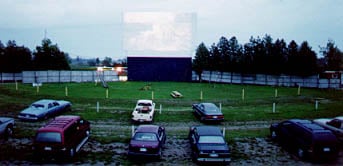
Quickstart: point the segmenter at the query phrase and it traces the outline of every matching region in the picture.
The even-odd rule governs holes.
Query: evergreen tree
[[[335,45],[334,41],[330,40],[329,40],[325,48],[321,48],[321,53],[322,53],[325,60],[325,70],[334,71],[339,71],[343,69],[343,54]]]
[[[209,65],[209,55],[210,55],[209,51],[205,45],[204,43],[201,43],[196,50],[196,54],[194,59],[193,62],[193,70],[198,74],[200,82],[202,79],[201,80],[201,75],[203,71],[203,70],[208,69]]]

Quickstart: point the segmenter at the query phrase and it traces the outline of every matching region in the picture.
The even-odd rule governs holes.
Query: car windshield
[[[136,133],[133,139],[133,140],[142,141],[157,141],[157,139],[156,134],[152,133]]]
[[[56,143],[60,143],[61,141],[61,137],[60,133],[56,132],[41,132],[37,134],[35,140],[38,142],[45,142]]]
[[[218,108],[214,105],[205,105],[205,110],[208,112],[220,112]]]
[[[226,142],[224,140],[223,137],[219,136],[200,136],[199,139],[199,143],[215,143],[222,144]]]
[[[36,109],[44,109],[44,105],[40,104],[33,104],[30,106]]]

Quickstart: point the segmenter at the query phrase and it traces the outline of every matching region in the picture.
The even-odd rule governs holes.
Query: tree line
[[[51,39],[42,39],[42,46],[37,46],[33,52],[28,48],[24,46],[18,46],[14,40],[9,40],[5,46],[0,40],[0,72],[6,72],[10,73],[14,72],[21,72],[25,70],[70,70],[69,62],[70,60],[69,55],[59,49],[57,44],[52,44]]]
[[[258,37],[257,38],[251,37],[248,43],[243,44],[239,44],[237,38],[234,36],[229,39],[222,37],[220,38],[218,44],[214,43],[208,48],[202,41],[196,49],[195,57],[193,60],[193,70],[200,76],[203,70],[226,72],[234,72],[248,74],[267,74],[278,75],[282,74],[302,76],[307,76],[319,73],[326,70],[339,71],[343,69],[343,54],[337,47],[333,41],[329,40],[326,47],[320,47],[320,53],[322,53],[322,58],[318,58],[316,52],[314,52],[306,40],[299,45],[293,40],[287,44],[284,39],[277,39],[274,41],[270,35],[266,35],[262,38]]]

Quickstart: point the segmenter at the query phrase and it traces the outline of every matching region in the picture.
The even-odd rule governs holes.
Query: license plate
[[[326,152],[330,152],[330,148],[324,148],[323,151]]]
[[[218,157],[218,154],[210,154],[210,157]]]
[[[146,152],[148,150],[145,148],[140,148],[141,153],[142,152]]]
[[[214,119],[218,118],[216,117],[218,116],[213,116]]]
[[[50,147],[45,147],[44,150],[51,151],[53,149]]]

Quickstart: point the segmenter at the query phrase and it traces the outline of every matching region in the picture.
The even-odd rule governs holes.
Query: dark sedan
[[[192,151],[192,160],[195,162],[216,162],[225,164],[229,164],[231,160],[230,155],[230,150],[228,145],[226,141],[225,141],[221,131],[218,127],[210,126],[194,126],[190,128],[189,135],[189,140],[191,145]]]
[[[129,146],[128,155],[131,159],[135,156],[140,157],[146,157],[161,158],[162,154],[162,149],[164,145],[166,140],[166,136],[164,127],[159,126],[155,125],[140,125],[135,131],[133,137],[132,136]]]
[[[199,117],[200,121],[214,121],[219,122],[224,120],[224,116],[220,109],[214,104],[212,103],[201,103],[197,104],[192,104],[193,112],[195,115],[195,116]]]

